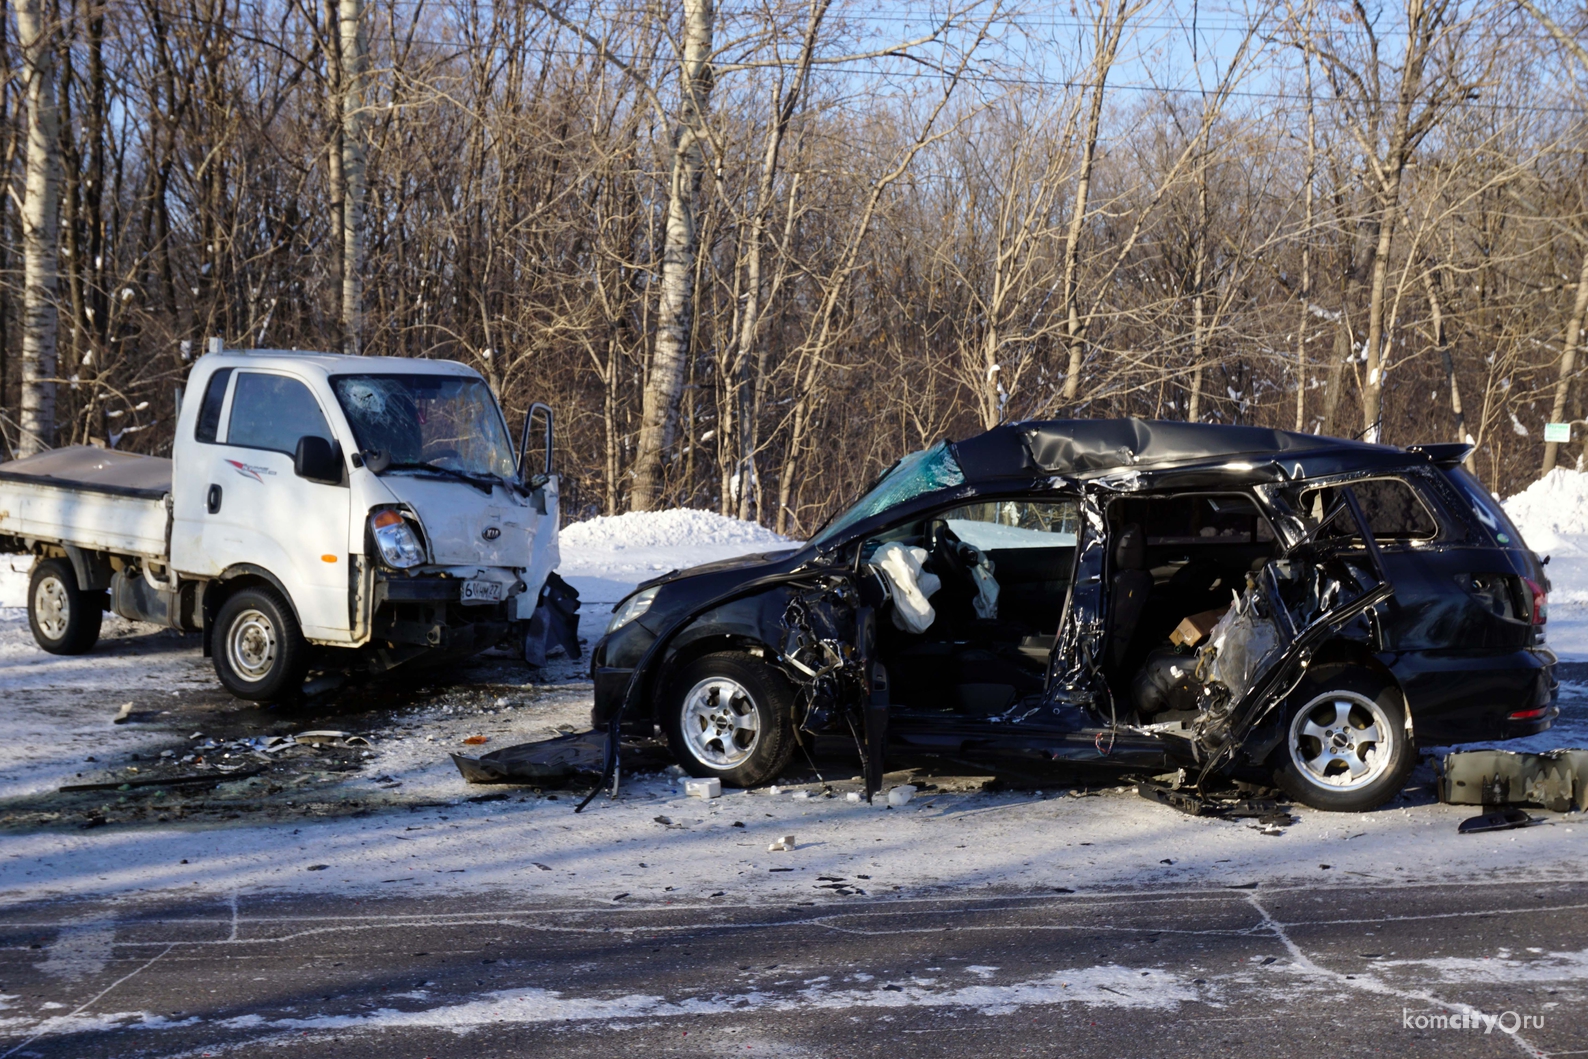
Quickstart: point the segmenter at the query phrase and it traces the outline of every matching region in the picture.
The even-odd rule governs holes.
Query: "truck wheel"
[[[750,787],[776,779],[787,764],[794,746],[791,712],[793,694],[780,674],[754,657],[738,652],[722,652],[704,656],[686,665],[672,681],[665,700],[664,725],[674,754],[681,766],[693,776],[719,778],[725,786]]]
[[[76,655],[88,652],[99,638],[103,616],[104,593],[79,590],[72,564],[65,559],[49,559],[38,563],[31,574],[28,599],[28,612],[30,628],[38,645],[47,652],[62,655]]]
[[[1393,684],[1366,670],[1352,666],[1330,666],[1309,678],[1292,696],[1285,718],[1285,741],[1275,752],[1275,782],[1300,803],[1325,811],[1360,812],[1377,808],[1400,791],[1416,760],[1401,694]]]
[[[293,612],[274,590],[258,587],[241,589],[227,598],[220,607],[213,626],[212,661],[219,681],[236,697],[251,701],[271,701],[287,697],[300,690],[307,670],[308,648]]]

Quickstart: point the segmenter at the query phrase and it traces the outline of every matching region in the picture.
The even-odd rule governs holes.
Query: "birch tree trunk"
[[[1080,374],[1084,361],[1085,325],[1081,318],[1079,303],[1079,244],[1086,219],[1103,109],[1106,83],[1115,61],[1128,17],[1132,12],[1126,0],[1119,0],[1111,18],[1106,6],[1099,11],[1095,28],[1097,42],[1091,100],[1088,114],[1072,212],[1066,241],[1063,292],[1066,327],[1065,343],[1068,353],[1067,371],[1062,386],[1062,402],[1068,406],[1077,399]]]
[[[1300,295],[1301,307],[1296,340],[1296,372],[1297,386],[1295,408],[1294,430],[1299,433],[1305,430],[1305,415],[1308,366],[1306,348],[1306,336],[1312,309],[1313,288],[1312,273],[1312,247],[1315,219],[1315,188],[1317,177],[1317,134],[1316,115],[1313,98],[1312,57],[1310,50],[1304,50],[1304,90],[1307,101],[1307,130],[1308,134],[1304,224],[1301,251],[1302,270]],[[1310,1],[1307,8],[1306,33],[1311,37],[1313,10]]]
[[[17,456],[34,454],[54,445],[57,357],[57,319],[56,296],[58,271],[59,117],[56,81],[56,34],[41,0],[14,0],[14,8],[23,63],[23,95],[26,101],[26,131],[25,188],[21,216],[24,268],[20,429]]]
[[[1588,314],[1588,251],[1585,251],[1573,308],[1564,337],[1558,377],[1549,422],[1561,422],[1566,413],[1566,405],[1570,382],[1575,370],[1575,358],[1578,347],[1581,343],[1585,319]],[[1555,467],[1558,451],[1558,443],[1550,442],[1546,444],[1541,473],[1547,473]]]
[[[661,269],[657,328],[651,365],[642,399],[642,410],[630,498],[631,511],[648,511],[659,501],[663,483],[663,456],[673,442],[688,364],[695,290],[697,244],[696,209],[702,176],[704,125],[708,113],[713,76],[710,64],[714,19],[714,0],[684,0],[683,55],[678,122],[673,139],[668,204]]]
[[[1423,278],[1430,309],[1430,316],[1435,346],[1439,353],[1451,394],[1451,405],[1457,442],[1471,443],[1471,436],[1467,430],[1458,381],[1445,325],[1443,310],[1438,290],[1439,282],[1436,269],[1430,268],[1424,272]],[[1464,462],[1469,471],[1475,471],[1472,454],[1470,452]]]
[[[355,355],[361,352],[363,286],[362,282],[365,254],[365,150],[363,141],[365,40],[362,24],[362,0],[339,0],[340,80],[342,108],[341,153],[341,172],[344,196],[341,221],[342,233],[342,271],[341,324],[344,352]]]

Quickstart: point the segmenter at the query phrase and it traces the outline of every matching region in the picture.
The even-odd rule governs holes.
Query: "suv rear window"
[[[1522,538],[1497,501],[1470,472],[1463,467],[1458,466],[1444,470],[1446,475],[1462,497],[1470,504],[1473,515],[1494,538],[1498,544],[1508,546],[1521,546]]]
[[[1354,481],[1350,484],[1375,539],[1381,542],[1431,540],[1438,536],[1439,525],[1427,503],[1408,481],[1397,478],[1380,478]],[[1304,512],[1315,521],[1321,519],[1333,505],[1337,487],[1324,487],[1303,492],[1301,498]],[[1329,529],[1339,533],[1348,523],[1338,520]]]

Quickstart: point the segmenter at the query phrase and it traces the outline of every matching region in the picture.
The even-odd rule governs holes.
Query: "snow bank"
[[[1588,555],[1588,474],[1564,468],[1556,468],[1521,492],[1505,501],[1503,507],[1522,534],[1528,546],[1541,554],[1575,556]]]
[[[559,541],[561,560],[558,572],[576,588],[587,605],[588,612],[604,619],[612,604],[621,600],[640,582],[670,571],[743,555],[790,548],[799,544],[755,523],[700,510],[674,509],[652,512],[636,512],[597,518],[563,527]],[[588,627],[581,634],[590,636]]]
[[[577,550],[600,550],[623,551],[632,549],[682,548],[697,549],[742,548],[771,549],[790,545],[789,540],[757,524],[707,511],[687,509],[672,509],[654,512],[637,512],[601,517],[562,528],[560,543],[565,554]]]
[[[1546,641],[1565,661],[1588,661],[1588,474],[1558,467],[1503,503],[1504,509],[1520,531],[1528,547],[1551,560],[1546,568],[1551,584],[1550,595],[1551,613],[1546,628]]]

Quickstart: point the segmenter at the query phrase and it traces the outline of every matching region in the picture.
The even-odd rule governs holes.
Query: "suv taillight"
[[[1530,615],[1531,623],[1535,626],[1542,626],[1547,622],[1548,608],[1547,593],[1541,585],[1529,578],[1522,578],[1531,594],[1531,610]]]

